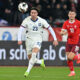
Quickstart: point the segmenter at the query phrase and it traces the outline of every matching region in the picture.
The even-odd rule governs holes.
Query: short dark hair
[[[69,12],[75,12],[75,13],[77,12],[73,10],[69,10]]]
[[[35,7],[32,7],[30,11],[31,13],[31,10],[36,10],[39,14],[39,10]]]

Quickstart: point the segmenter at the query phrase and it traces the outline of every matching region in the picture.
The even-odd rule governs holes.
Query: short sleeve
[[[42,21],[44,27],[47,28],[50,26],[46,20],[44,18]]]
[[[62,27],[62,30],[67,30],[66,22],[65,21]]]
[[[23,21],[21,25],[22,26],[25,28],[27,27],[27,20],[26,19],[24,20]]]

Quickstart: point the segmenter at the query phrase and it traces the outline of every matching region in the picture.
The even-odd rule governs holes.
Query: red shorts
[[[72,52],[76,54],[79,50],[79,46],[76,44],[70,44],[66,43],[66,52]]]

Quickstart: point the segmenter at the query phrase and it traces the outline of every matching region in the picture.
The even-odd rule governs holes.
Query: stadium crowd
[[[24,1],[28,3],[29,7],[30,10],[31,7],[34,6],[39,10],[39,16],[40,16],[44,18],[49,22],[52,27],[61,27],[61,26],[66,19],[68,18],[67,15],[67,14],[69,10],[73,10],[77,12],[77,16],[79,20],[79,14],[80,0],[0,0],[0,26],[8,25],[12,26],[13,25],[20,25],[23,19],[29,15],[29,11],[28,9],[28,12],[24,14],[18,11],[18,5],[19,3]]]

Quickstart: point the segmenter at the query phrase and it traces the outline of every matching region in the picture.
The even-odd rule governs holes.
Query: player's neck
[[[38,18],[36,16],[35,18],[31,18],[32,21],[36,21]]]
[[[75,19],[69,19],[69,23],[74,23],[75,21]]]

